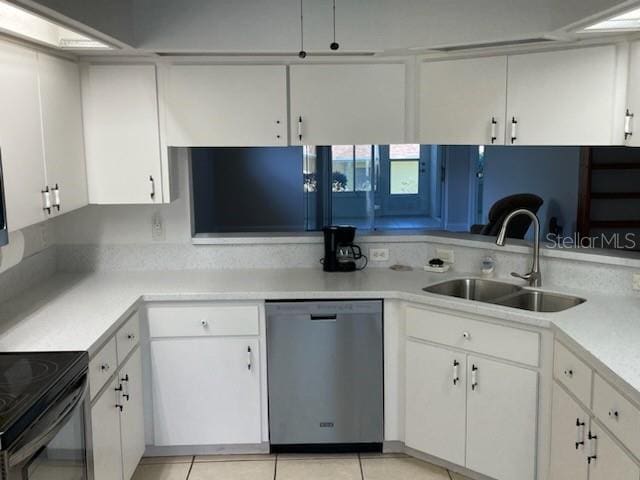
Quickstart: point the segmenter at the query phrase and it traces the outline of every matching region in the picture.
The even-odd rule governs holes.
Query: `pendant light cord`
[[[301,44],[301,52],[304,51],[304,27],[303,4],[303,0],[300,0],[300,24]]]
[[[336,0],[333,0],[333,41],[335,44],[336,40]]]

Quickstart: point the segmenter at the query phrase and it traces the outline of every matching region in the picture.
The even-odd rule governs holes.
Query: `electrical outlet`
[[[165,239],[165,235],[163,221],[162,217],[160,212],[155,212],[152,218],[151,227],[152,225],[152,241],[162,241]]]
[[[453,250],[449,249],[437,248],[436,251],[436,257],[441,259],[442,260],[446,263],[453,264],[455,263],[454,252]]]
[[[371,248],[369,251],[369,258],[373,261],[381,262],[388,261],[389,259],[389,249],[387,248]]]
[[[632,279],[632,286],[633,290],[640,291],[640,273],[634,273]]]

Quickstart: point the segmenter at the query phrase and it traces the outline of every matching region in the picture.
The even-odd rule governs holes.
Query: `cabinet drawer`
[[[539,333],[516,329],[469,319],[452,315],[411,307],[407,307],[407,336],[461,348],[470,351],[494,356],[530,365],[537,366],[539,361]]]
[[[611,386],[603,380],[600,376],[596,374],[594,379],[593,410],[598,419],[628,448],[633,452],[636,457],[640,458],[640,410],[625,398]]]
[[[139,342],[140,332],[139,314],[135,312],[118,331],[116,335],[117,354],[118,364],[121,364],[127,356]]]
[[[90,395],[92,400],[117,369],[117,364],[116,341],[114,337],[89,361],[89,373]]]
[[[591,398],[592,370],[565,347],[561,344],[555,341],[554,368],[554,377],[563,384],[586,406],[591,406]]]
[[[157,307],[150,307],[148,314],[151,338],[168,337],[234,336],[259,335],[259,305],[241,305],[225,306],[203,305],[201,306]]]

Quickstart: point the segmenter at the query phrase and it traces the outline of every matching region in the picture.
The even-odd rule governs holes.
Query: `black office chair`
[[[497,236],[502,226],[504,219],[513,211],[524,208],[536,214],[544,202],[542,198],[534,194],[522,193],[505,197],[494,203],[489,212],[488,219],[488,223],[483,225],[480,224],[472,225],[470,233],[491,236]],[[524,239],[525,236],[531,224],[531,218],[521,215],[516,217],[510,222],[507,232],[507,238]]]

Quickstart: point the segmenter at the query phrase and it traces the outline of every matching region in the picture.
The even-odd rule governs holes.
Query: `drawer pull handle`
[[[572,378],[574,374],[573,370],[571,369],[569,369],[564,371],[565,376]]]
[[[575,445],[577,451],[580,447],[585,445],[584,436],[585,423],[581,422],[579,418],[576,418],[577,435],[577,439]]]
[[[208,328],[208,321],[206,320],[201,320],[201,325],[206,328],[207,326]]]
[[[252,350],[250,346],[248,346],[247,349],[247,367],[250,372],[252,368]]]
[[[613,410],[609,411],[609,417],[615,419],[615,420],[619,420],[619,416],[620,416],[619,412],[616,410]]]
[[[477,376],[478,368],[475,364],[473,365],[472,366],[471,385],[473,391],[475,391],[478,387],[479,386]]]
[[[100,366],[101,371],[105,372],[109,371],[110,367],[108,363],[105,363]]]
[[[598,436],[594,435],[590,432],[589,431],[588,438],[590,442],[590,454],[587,458],[588,465],[592,463],[591,462],[596,460],[597,458],[597,442]]]
[[[469,340],[471,339],[471,335],[470,333],[465,331],[464,333],[463,331],[463,335],[462,335],[464,339]]]
[[[453,365],[453,382],[454,386],[456,386],[460,380],[459,375],[459,367],[460,363],[456,360],[454,360]]]
[[[127,339],[131,340],[135,340],[136,337],[135,334],[128,334],[127,337]]]

